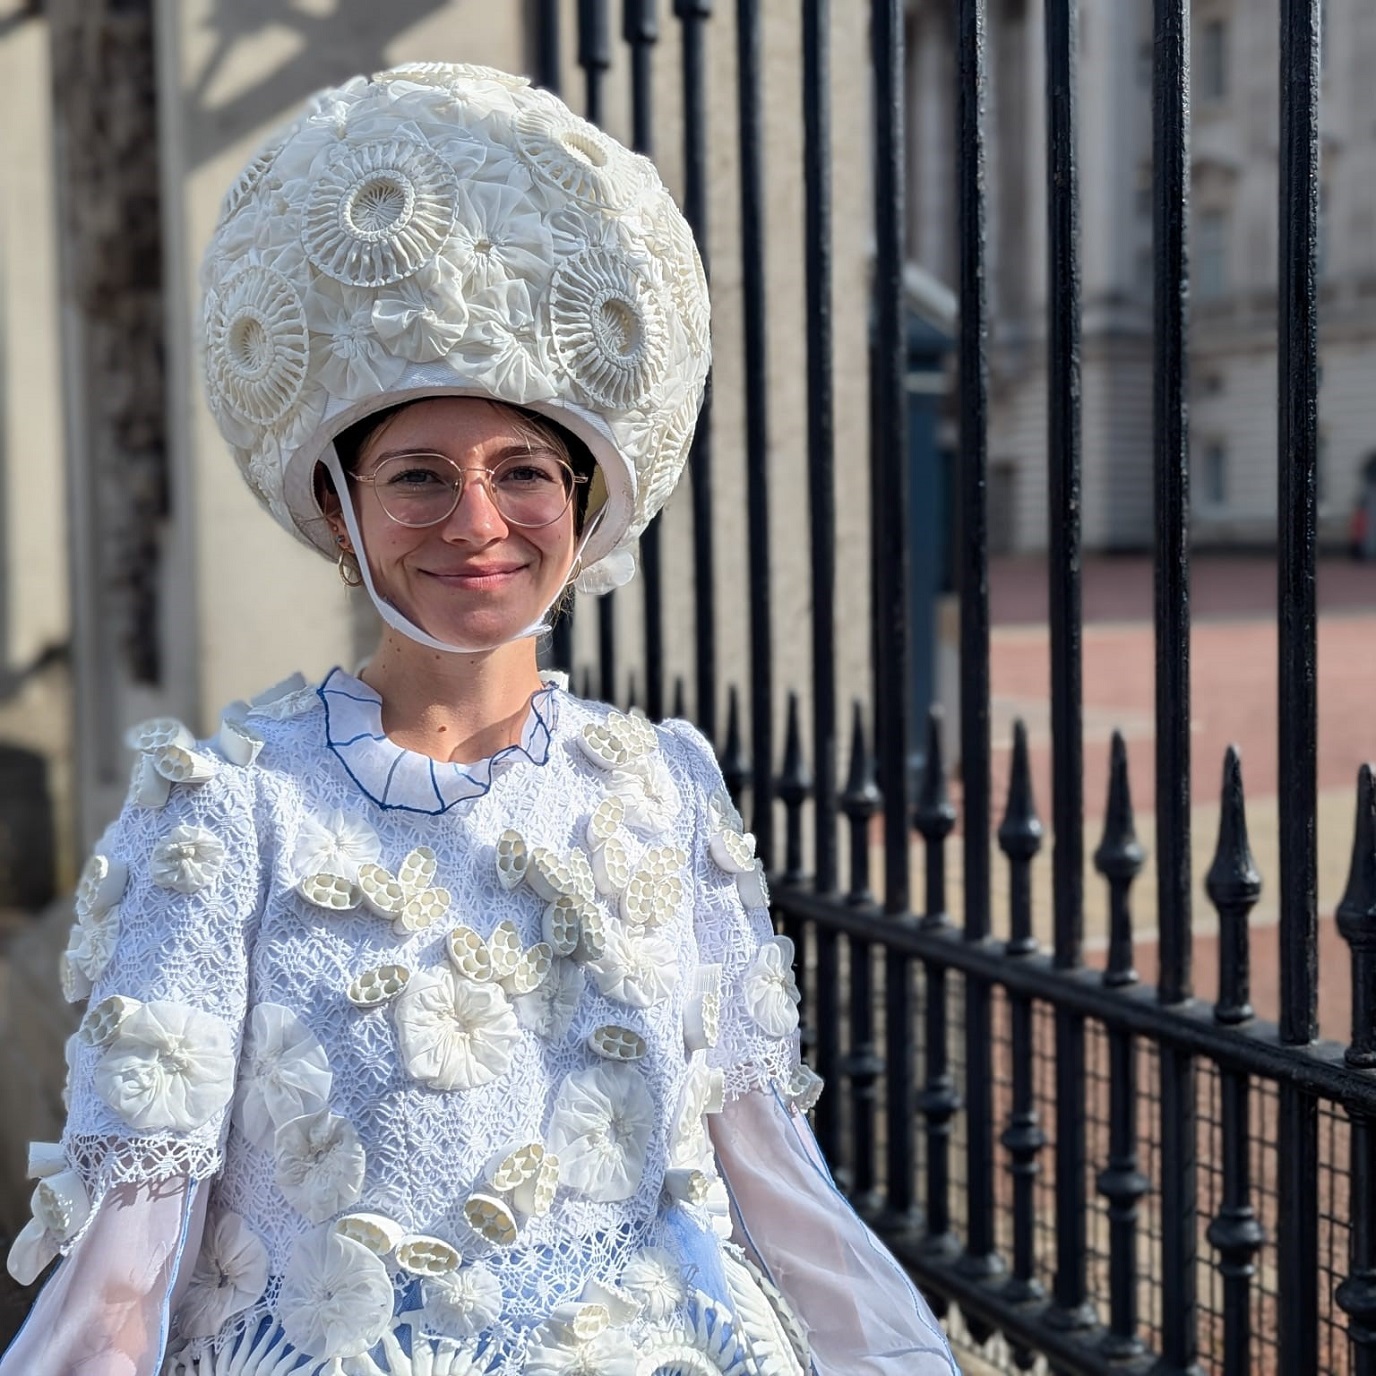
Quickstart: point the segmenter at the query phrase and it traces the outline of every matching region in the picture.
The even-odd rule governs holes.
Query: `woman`
[[[63,978],[68,997],[90,1001],[71,1049],[70,1116],[63,1143],[34,1145],[35,1211],[8,1263],[23,1282],[66,1253],[0,1371],[249,1376],[293,1372],[649,1376],[948,1373],[956,1369],[931,1312],[833,1188],[802,1118],[819,1084],[798,1062],[792,946],[771,931],[761,870],[705,741],[685,723],[651,724],[575,698],[537,668],[537,639],[569,584],[594,592],[626,581],[634,540],[671,491],[685,458],[708,367],[707,294],[692,238],[652,168],[522,80],[484,69],[425,64],[328,91],[252,162],[228,194],[204,270],[207,381],[212,409],[251,487],[279,522],[335,559],[346,583],[362,582],[384,622],[379,650],[355,677],[337,668],[316,686],[296,680],[227,711],[211,743],[164,719],[130,733],[138,760],[127,805],[83,873]]]

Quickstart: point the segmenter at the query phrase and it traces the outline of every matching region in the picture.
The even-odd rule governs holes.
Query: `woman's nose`
[[[480,477],[465,473],[459,501],[443,525],[445,538],[457,540],[490,540],[503,538],[508,532],[508,527],[494,501],[489,484]]]

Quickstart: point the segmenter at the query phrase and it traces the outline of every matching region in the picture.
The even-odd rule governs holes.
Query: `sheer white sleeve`
[[[0,1360],[0,1376],[156,1376],[166,1340],[172,1294],[179,1280],[188,1278],[200,1244],[206,1189],[179,1177],[156,1184],[120,1185],[110,1192],[93,1222],[44,1287],[14,1343]]]
[[[857,1215],[835,1185],[805,1119],[778,1094],[752,1092],[738,1097],[708,1122],[718,1162],[731,1195],[737,1239],[783,1295],[811,1345],[813,1376],[959,1376],[949,1345],[931,1309],[894,1258]]]

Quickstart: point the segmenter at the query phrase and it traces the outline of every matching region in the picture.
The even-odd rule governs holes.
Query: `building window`
[[[1195,284],[1199,301],[1217,300],[1227,294],[1228,287],[1228,217],[1225,211],[1209,210],[1201,213],[1197,222]]]
[[[1227,23],[1223,20],[1212,20],[1202,25],[1199,38],[1197,98],[1202,102],[1215,102],[1224,100],[1227,95]]]
[[[1223,508],[1227,502],[1227,446],[1222,440],[1213,439],[1204,446],[1201,496],[1203,504],[1210,508]]]

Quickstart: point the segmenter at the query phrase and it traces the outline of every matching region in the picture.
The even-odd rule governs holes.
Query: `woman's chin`
[[[404,616],[428,635],[439,641],[470,651],[494,650],[512,641],[530,628],[538,618],[538,611],[534,608],[523,614],[490,609],[455,615],[453,608],[440,612],[422,608],[399,608]]]

